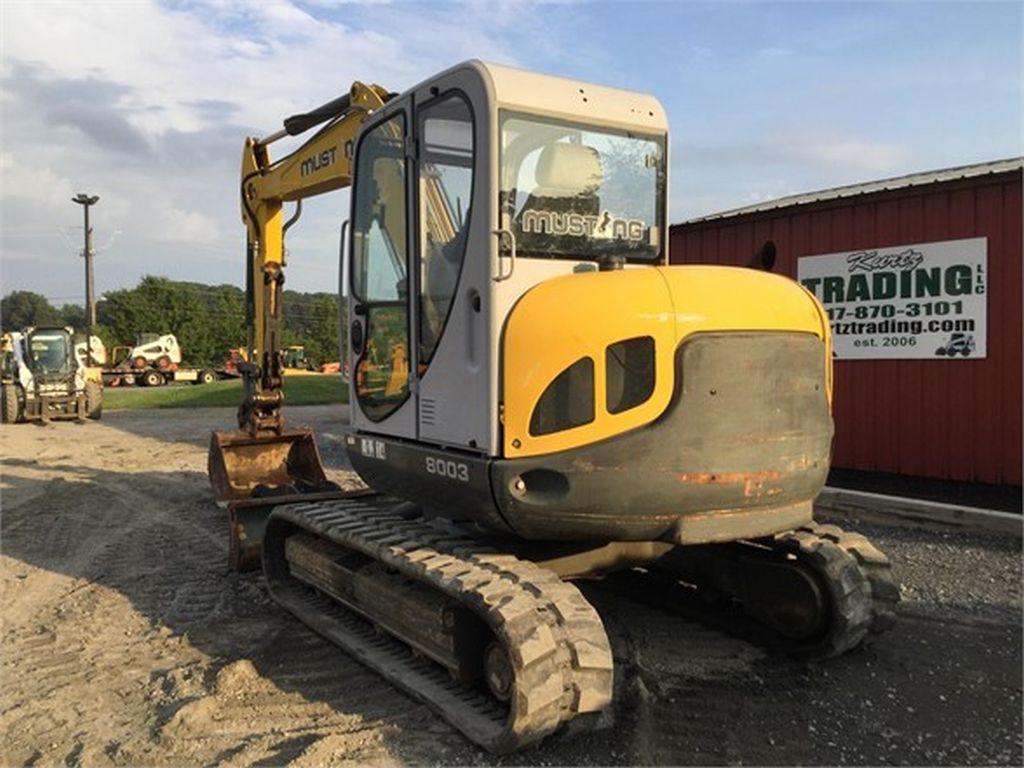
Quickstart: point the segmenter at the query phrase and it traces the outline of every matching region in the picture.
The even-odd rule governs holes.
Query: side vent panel
[[[436,401],[432,398],[421,397],[419,402],[420,406],[420,420],[421,426],[434,426],[436,422]]]

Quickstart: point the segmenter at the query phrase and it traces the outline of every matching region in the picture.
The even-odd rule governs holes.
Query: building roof
[[[1024,156],[901,176],[870,182],[837,187],[783,197],[743,207],[705,215],[687,220],[685,224],[730,218],[742,215],[878,192],[918,186],[938,182],[957,180],[1007,172],[1024,170]]]

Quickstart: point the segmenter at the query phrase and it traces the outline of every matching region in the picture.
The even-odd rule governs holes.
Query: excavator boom
[[[244,380],[244,399],[238,410],[238,432],[214,432],[210,442],[209,471],[216,501],[233,506],[232,514],[246,509],[254,525],[261,523],[265,510],[238,503],[264,497],[279,501],[290,495],[337,491],[326,479],[312,433],[307,428],[286,429],[282,413],[284,361],[281,330],[282,302],[286,256],[284,237],[287,230],[299,217],[303,199],[349,186],[352,182],[353,146],[363,122],[392,96],[383,87],[355,82],[348,93],[309,112],[285,118],[282,129],[262,139],[246,138],[241,163],[241,211],[247,234],[246,257],[246,299],[247,353],[237,366]],[[299,148],[277,160],[272,160],[269,146],[285,136],[296,136],[319,127]],[[283,209],[285,201],[296,201],[295,214],[285,222]],[[258,547],[258,532],[251,531],[247,539]]]

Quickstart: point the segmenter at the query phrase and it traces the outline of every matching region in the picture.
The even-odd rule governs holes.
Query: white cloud
[[[156,273],[195,280],[241,282],[243,235],[238,208],[238,165],[243,137],[275,131],[283,117],[328,102],[358,78],[399,91],[465,58],[479,57],[658,92],[673,117],[672,220],[797,192],[1017,152],[1020,115],[992,105],[1021,102],[1018,69],[984,55],[990,42],[957,52],[955,68],[921,55],[915,27],[932,9],[895,14],[855,8],[811,14],[784,5],[765,13],[746,5],[658,13],[659,28],[648,28],[640,39],[608,21],[622,19],[622,5],[466,1],[451,3],[316,0],[118,0],[28,2],[0,0],[0,246],[5,289],[28,288],[63,296],[81,292],[78,269],[65,269],[74,251],[55,232],[81,223],[81,211],[66,198],[79,190],[102,195],[93,217],[100,242],[115,228],[123,231],[97,268],[99,287],[132,284],[141,274]],[[289,232],[289,288],[316,289],[333,282],[337,267],[337,231],[346,209],[343,193],[309,202],[300,225]],[[755,23],[754,44],[736,52],[750,23]],[[646,9],[637,9],[625,23],[638,27]],[[278,155],[295,145],[284,140],[272,148]],[[681,21],[691,17],[707,23],[685,28]],[[892,40],[914,43],[907,48],[887,44]]]
[[[189,244],[211,244],[216,243],[222,238],[222,233],[217,221],[209,216],[197,211],[172,207],[163,212],[160,219],[160,226],[156,231],[156,236],[167,241]]]
[[[30,167],[19,162],[11,152],[0,152],[0,196],[23,199],[47,207],[64,206],[73,194],[73,186],[70,180],[51,169]]]
[[[0,186],[0,244],[4,261],[25,250],[25,244],[10,239],[16,231],[51,232],[81,219],[67,197],[80,189],[102,196],[93,213],[98,238],[117,227],[125,233],[111,249],[110,262],[124,265],[113,280],[128,285],[147,272],[199,280],[222,279],[223,266],[211,265],[211,254],[238,259],[230,279],[240,280],[243,233],[237,203],[238,164],[244,136],[275,131],[283,117],[330,101],[358,78],[400,90],[464,58],[484,54],[490,58],[515,61],[502,29],[529,9],[502,7],[499,20],[482,5],[435,6],[429,14],[417,8],[347,6],[341,11],[285,0],[228,0],[172,7],[150,0],[127,2],[0,3],[0,144],[3,180]],[[290,247],[309,261],[296,261],[288,284],[299,289],[323,286],[324,272],[335,269],[337,227],[342,217],[340,201],[330,206],[314,206],[290,235]],[[64,295],[80,291],[76,276],[47,266],[67,263],[67,244],[56,236],[33,240],[38,270],[16,274],[36,290]],[[154,258],[154,253],[177,253],[181,256]],[[287,152],[287,141],[273,149]]]

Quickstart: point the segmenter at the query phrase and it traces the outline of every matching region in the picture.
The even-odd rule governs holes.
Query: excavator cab
[[[665,264],[667,122],[661,105],[654,97],[469,61],[428,80],[392,100],[365,125],[355,149],[350,240],[348,245],[349,347],[352,358],[352,428],[362,436],[432,445],[486,459],[513,455],[532,436],[511,434],[502,416],[511,387],[519,387],[520,371],[509,371],[509,381],[502,381],[504,334],[514,307],[536,286],[556,278],[594,273],[615,262],[631,269]],[[574,326],[544,328],[536,343],[552,338],[569,351]],[[577,325],[592,325],[591,318],[580,314]]]

